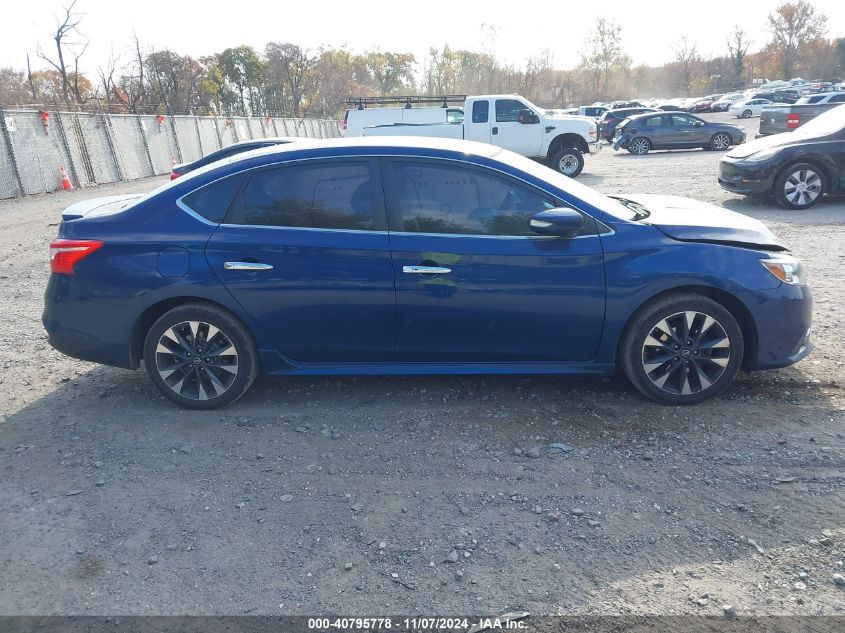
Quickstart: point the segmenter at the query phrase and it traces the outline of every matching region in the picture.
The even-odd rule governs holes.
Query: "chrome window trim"
[[[319,232],[350,233],[356,234],[379,235],[388,235],[389,231],[354,229],[341,229],[310,227],[296,227],[269,225],[236,224],[222,223],[215,226],[231,228],[272,229],[290,231]]]
[[[464,237],[476,237],[502,239],[562,239],[557,236],[520,236],[472,234],[422,233],[399,231],[377,231],[342,229],[327,229],[311,227],[289,227],[269,225],[256,225],[215,223],[206,219],[183,202],[184,198],[202,188],[213,184],[226,178],[269,167],[292,165],[317,160],[358,158],[363,160],[378,159],[418,159],[439,160],[459,163],[492,171],[521,182],[530,187],[537,189],[554,198],[559,198],[558,195],[525,179],[497,168],[458,158],[445,158],[433,156],[413,154],[391,154],[387,155],[375,154],[362,155],[354,154],[342,154],[329,156],[309,157],[285,161],[280,161],[242,169],[222,176],[180,196],[176,202],[177,206],[189,215],[207,225],[214,226],[263,228],[311,231],[323,231],[380,234],[399,234]],[[584,237],[595,237],[615,234],[615,230],[574,204],[567,202],[572,208],[589,217],[599,225],[599,232],[595,234],[563,239],[580,239]],[[493,158],[500,152],[482,158]],[[606,230],[600,231],[603,226]]]
[[[215,227],[220,225],[209,220],[192,209],[182,201],[184,197],[198,190],[199,188],[181,197],[176,200],[176,205],[182,210],[190,216],[204,224]],[[213,184],[212,182],[207,184]]]

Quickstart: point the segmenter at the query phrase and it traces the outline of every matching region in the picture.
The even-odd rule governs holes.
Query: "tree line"
[[[29,54],[24,69],[0,67],[0,104],[8,106],[31,104],[64,104],[79,108],[98,107],[114,112],[239,115],[338,116],[349,96],[380,96],[415,93],[435,95],[452,94],[518,93],[548,108],[613,99],[696,95],[747,87],[756,78],[840,79],[845,67],[845,38],[827,38],[826,18],[807,0],[785,1],[766,18],[766,41],[755,43],[747,31],[737,25],[725,35],[724,54],[704,57],[695,42],[684,34],[671,48],[671,59],[661,66],[632,65],[621,26],[609,18],[599,17],[582,45],[580,62],[574,69],[555,69],[551,48],[527,58],[522,66],[502,62],[494,53],[497,28],[486,25],[491,42],[489,51],[456,50],[446,46],[431,49],[421,61],[409,52],[370,51],[358,54],[344,48],[311,49],[289,42],[269,42],[260,51],[246,44],[198,59],[169,49],[150,49],[136,36],[128,53],[113,55],[88,76],[78,69],[88,46],[80,37],[78,28],[83,18],[73,1],[64,11],[52,34],[49,50],[37,49],[37,53],[51,68],[32,71]]]

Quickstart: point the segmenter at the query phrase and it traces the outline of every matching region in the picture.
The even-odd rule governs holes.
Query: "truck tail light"
[[[74,274],[74,266],[78,262],[103,246],[103,242],[98,240],[83,240],[57,239],[50,244],[50,260],[51,270],[53,273],[70,275]]]
[[[800,118],[799,114],[795,113],[789,113],[787,119],[787,128],[792,129],[800,127]]]

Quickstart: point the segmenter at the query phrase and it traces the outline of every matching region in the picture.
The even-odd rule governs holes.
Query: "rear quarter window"
[[[218,224],[222,222],[243,180],[243,174],[236,174],[208,184],[182,197],[181,202],[189,209],[212,223]]]

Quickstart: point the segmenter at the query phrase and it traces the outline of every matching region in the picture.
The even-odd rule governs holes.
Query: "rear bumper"
[[[127,320],[127,312],[114,303],[76,295],[73,291],[72,278],[52,274],[47,287],[42,322],[48,335],[48,342],[57,351],[77,359],[125,368],[133,368],[138,366],[132,362],[130,346],[132,323]]]

